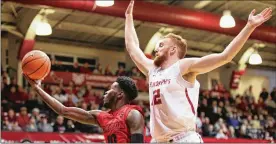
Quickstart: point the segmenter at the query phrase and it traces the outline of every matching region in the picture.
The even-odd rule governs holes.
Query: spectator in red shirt
[[[18,125],[23,129],[25,129],[29,122],[29,117],[27,112],[27,108],[25,107],[21,107],[20,110],[20,114],[17,118]]]
[[[17,120],[15,113],[13,109],[11,109],[8,111],[8,115],[6,116],[9,122],[11,123],[15,123]]]
[[[96,99],[95,92],[91,89],[84,99],[84,102],[89,103],[91,102],[89,101],[96,101]]]
[[[84,63],[83,67],[80,67],[80,72],[83,73],[90,74],[91,72],[90,67],[89,69],[89,65],[86,61],[86,63]]]

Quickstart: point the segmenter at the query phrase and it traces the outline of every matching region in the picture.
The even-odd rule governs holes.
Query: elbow
[[[222,53],[222,58],[221,58],[224,63],[228,63],[232,61],[233,57],[234,56],[230,56],[232,55]]]
[[[68,109],[67,111],[67,107],[63,106],[62,106],[57,110],[57,114],[61,116],[66,117],[67,113]]]

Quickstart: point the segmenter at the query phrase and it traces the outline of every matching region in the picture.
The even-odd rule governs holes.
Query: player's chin
[[[155,66],[159,67],[162,63],[162,59],[161,59],[157,57],[154,59],[154,62]]]

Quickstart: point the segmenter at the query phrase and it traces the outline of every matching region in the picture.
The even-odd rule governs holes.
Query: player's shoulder
[[[186,74],[184,73],[188,72],[189,67],[199,58],[193,57],[190,58],[184,58],[180,60],[179,61],[179,67],[182,74]]]
[[[143,113],[142,112],[142,111],[135,109],[131,109],[128,114],[127,117],[128,120],[134,120],[139,119],[144,117]]]
[[[142,114],[143,116],[143,109],[138,105],[126,105],[127,108],[130,114],[131,113],[134,111],[134,113],[138,112]]]
[[[187,64],[191,63],[198,59],[197,57],[190,57],[188,58],[184,58],[179,60],[180,64],[184,63]]]

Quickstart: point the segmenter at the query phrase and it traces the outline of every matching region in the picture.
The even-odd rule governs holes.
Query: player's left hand
[[[267,8],[265,9],[260,13],[256,15],[254,15],[256,10],[255,9],[253,10],[252,11],[249,16],[248,20],[248,24],[253,27],[255,28],[259,26],[263,23],[270,19],[272,16],[272,8]]]
[[[38,86],[39,88],[41,85],[41,80],[34,80],[30,79],[27,75],[23,74],[26,79],[30,84],[32,87]]]

